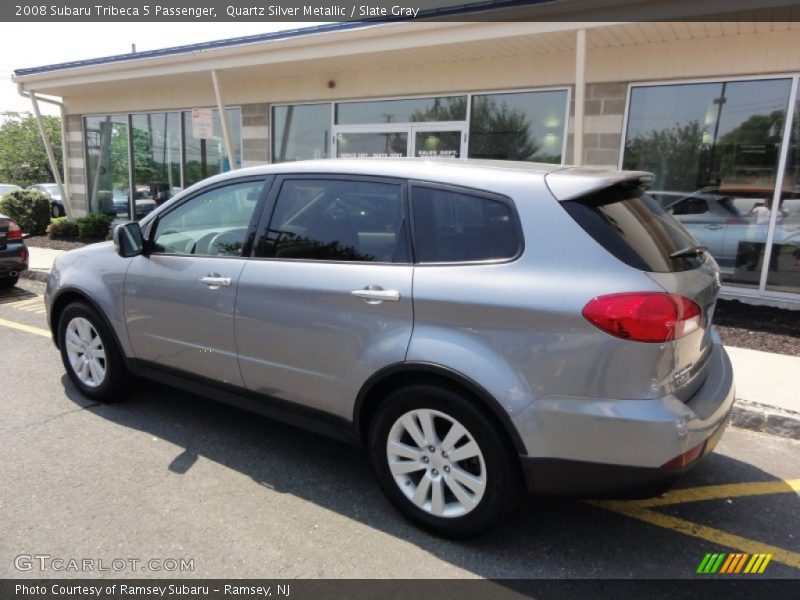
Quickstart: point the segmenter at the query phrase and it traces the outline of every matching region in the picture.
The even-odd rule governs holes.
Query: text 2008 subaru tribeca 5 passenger
[[[241,170],[211,178],[186,190],[137,223],[117,227],[114,241],[63,254],[56,262],[46,290],[49,321],[69,377],[85,396],[110,402],[121,397],[131,376],[146,377],[361,442],[367,447],[382,488],[399,511],[418,524],[443,535],[464,536],[481,532],[508,515],[523,491],[601,497],[659,493],[714,448],[734,403],[731,365],[711,323],[719,284],[717,264],[690,235],[643,192],[649,174],[505,162],[400,160],[306,161]]]

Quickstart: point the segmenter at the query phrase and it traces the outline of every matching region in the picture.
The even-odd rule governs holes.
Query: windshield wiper
[[[668,258],[677,258],[685,256],[696,256],[701,254],[707,252],[708,248],[702,245],[696,245],[688,247],[676,251],[670,254]]]

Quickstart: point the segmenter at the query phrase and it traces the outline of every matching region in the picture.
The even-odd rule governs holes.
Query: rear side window
[[[707,259],[704,253],[670,258],[671,254],[697,245],[697,243],[678,221],[664,210],[657,201],[636,187],[616,186],[575,200],[561,203],[577,223],[611,254],[632,267],[648,272],[677,272],[697,268]]]
[[[412,203],[416,248],[419,262],[425,263],[446,262],[468,262],[509,259],[518,255],[521,242],[512,208],[505,202],[485,196],[444,188],[420,186],[413,186],[412,191]]]

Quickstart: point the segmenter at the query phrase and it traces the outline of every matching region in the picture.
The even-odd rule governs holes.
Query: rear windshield
[[[699,267],[706,259],[705,253],[670,258],[671,254],[696,246],[697,243],[678,221],[666,212],[657,201],[645,193],[637,186],[616,186],[584,197],[561,203],[577,223],[611,254],[632,267],[648,272],[674,272],[690,270]]]

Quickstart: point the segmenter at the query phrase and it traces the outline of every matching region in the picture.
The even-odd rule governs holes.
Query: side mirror
[[[144,241],[142,232],[138,223],[134,222],[129,222],[117,226],[114,230],[113,235],[113,239],[116,251],[121,257],[126,258],[137,256],[143,254],[144,248]]]

